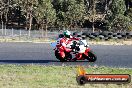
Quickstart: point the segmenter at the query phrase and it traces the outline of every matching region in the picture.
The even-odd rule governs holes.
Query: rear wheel
[[[57,50],[55,50],[55,55],[58,60],[60,60],[60,58],[59,51]]]
[[[97,60],[97,56],[91,51],[89,51],[88,54],[88,58],[87,59],[91,62],[95,62]]]
[[[66,60],[61,57],[58,50],[56,50],[55,53],[56,58],[59,60],[61,61],[59,62],[65,62]]]

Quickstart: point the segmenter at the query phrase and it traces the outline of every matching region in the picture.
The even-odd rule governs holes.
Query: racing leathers
[[[64,38],[62,38],[58,41],[56,46],[59,51],[59,53],[63,60],[64,58],[65,60],[65,52],[71,52],[73,50],[71,49],[70,48],[70,44],[71,44],[73,40],[79,40],[81,39],[77,38],[71,36],[70,38],[62,37]]]
[[[67,45],[72,42],[70,40],[69,38],[64,38],[66,37],[63,38],[59,41],[58,42],[56,46],[59,51],[59,53],[63,60],[64,58],[65,60],[65,52],[71,52],[73,50],[69,48],[67,48]]]

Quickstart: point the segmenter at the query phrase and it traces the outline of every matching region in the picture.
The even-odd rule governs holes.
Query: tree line
[[[8,27],[12,28],[16,27],[19,28],[23,27],[27,30],[29,30],[29,36],[30,34],[30,30],[35,29],[45,29],[47,32],[47,28],[51,27],[62,28],[83,28],[85,23],[85,25],[90,25],[94,33],[96,22],[99,22],[105,24],[103,25],[105,30],[109,30],[111,31],[120,29],[121,30],[132,30],[132,0],[0,0],[0,22],[2,26],[5,25]],[[86,23],[91,23],[89,24]]]

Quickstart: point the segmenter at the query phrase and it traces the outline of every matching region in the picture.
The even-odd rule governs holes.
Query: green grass
[[[79,86],[76,81],[76,77],[77,67],[75,66],[52,66],[34,65],[0,65],[0,88],[132,88],[132,83],[122,85],[112,84],[87,84],[83,86]],[[118,68],[100,67],[85,67],[87,73],[95,74],[99,74],[103,73],[103,74],[107,73],[116,74],[128,74],[132,75],[132,69],[122,68]]]

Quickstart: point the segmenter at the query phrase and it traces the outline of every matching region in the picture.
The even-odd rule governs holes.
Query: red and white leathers
[[[69,44],[74,40],[79,40],[81,39],[70,36],[70,38],[62,37],[64,38],[62,38],[58,41],[56,46],[59,51],[61,57],[64,58],[65,58],[65,52],[71,52],[73,50],[69,48],[67,48],[68,44]]]
[[[69,38],[63,37],[64,38],[60,39],[60,42],[59,40],[56,46],[59,51],[60,56],[64,59],[65,57],[65,52],[71,52],[73,50],[68,48],[67,49],[67,45],[72,42],[71,41]]]

